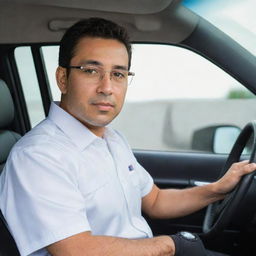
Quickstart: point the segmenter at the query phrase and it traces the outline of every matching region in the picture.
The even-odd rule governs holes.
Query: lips
[[[93,105],[97,107],[100,111],[109,111],[114,108],[114,105],[108,102],[96,102],[91,105]]]

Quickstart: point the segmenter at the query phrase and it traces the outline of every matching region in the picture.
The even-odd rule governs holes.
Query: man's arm
[[[144,239],[129,239],[106,236],[92,236],[90,231],[81,233],[55,243],[47,247],[48,252],[53,256],[103,256],[101,255],[108,256],[131,256],[129,255],[138,256],[173,256],[175,253],[175,246],[173,240],[168,236],[161,236],[152,238]]]
[[[142,200],[142,208],[145,213],[154,218],[172,218],[184,216],[194,212],[206,206],[211,203],[224,198],[226,194],[230,192],[237,184],[243,175],[248,174],[256,170],[256,163],[248,163],[248,161],[243,161],[238,163],[233,164],[225,175],[219,180],[213,183],[207,185],[185,189],[160,189],[154,185],[150,193],[145,196]]]

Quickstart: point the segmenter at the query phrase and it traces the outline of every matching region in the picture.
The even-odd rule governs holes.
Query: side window
[[[256,110],[256,99],[250,92],[225,72],[204,58],[186,49],[168,45],[134,44],[131,71],[135,72],[135,76],[128,88],[125,105],[119,116],[111,123],[112,127],[121,131],[127,138],[133,149],[175,151],[189,151],[219,153],[229,152],[227,145],[232,145],[240,129],[248,122],[255,118]],[[58,100],[60,95],[56,85],[54,75],[57,64],[58,46],[42,47],[43,55],[50,81],[54,99]],[[223,137],[226,133],[228,136]]]
[[[186,49],[167,45],[138,45],[133,45],[133,58],[131,70],[135,72],[134,80],[128,89],[126,103],[122,112],[112,124],[114,128],[122,131],[134,149],[207,152],[214,153],[225,153],[229,151],[239,132],[233,132],[234,128],[239,130],[248,122],[255,119],[256,109],[256,99],[250,92],[225,72],[204,58]],[[230,130],[224,140],[219,134],[223,134],[226,129]],[[226,145],[231,145],[227,150]]]
[[[45,116],[41,96],[40,92],[37,78],[33,59],[30,46],[25,46],[23,47],[17,47],[15,50],[15,58],[21,82],[26,103],[31,125],[33,127],[46,117]]]

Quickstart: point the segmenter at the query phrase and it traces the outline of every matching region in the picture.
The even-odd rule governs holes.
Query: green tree
[[[232,89],[234,90],[230,90],[227,96],[228,99],[244,99],[255,98],[255,95],[248,90],[238,89]]]

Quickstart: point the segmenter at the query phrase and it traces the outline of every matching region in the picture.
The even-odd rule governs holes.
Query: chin
[[[112,120],[83,120],[85,121],[81,122],[87,126],[92,126],[97,127],[101,128],[99,127],[104,127],[109,124]]]

